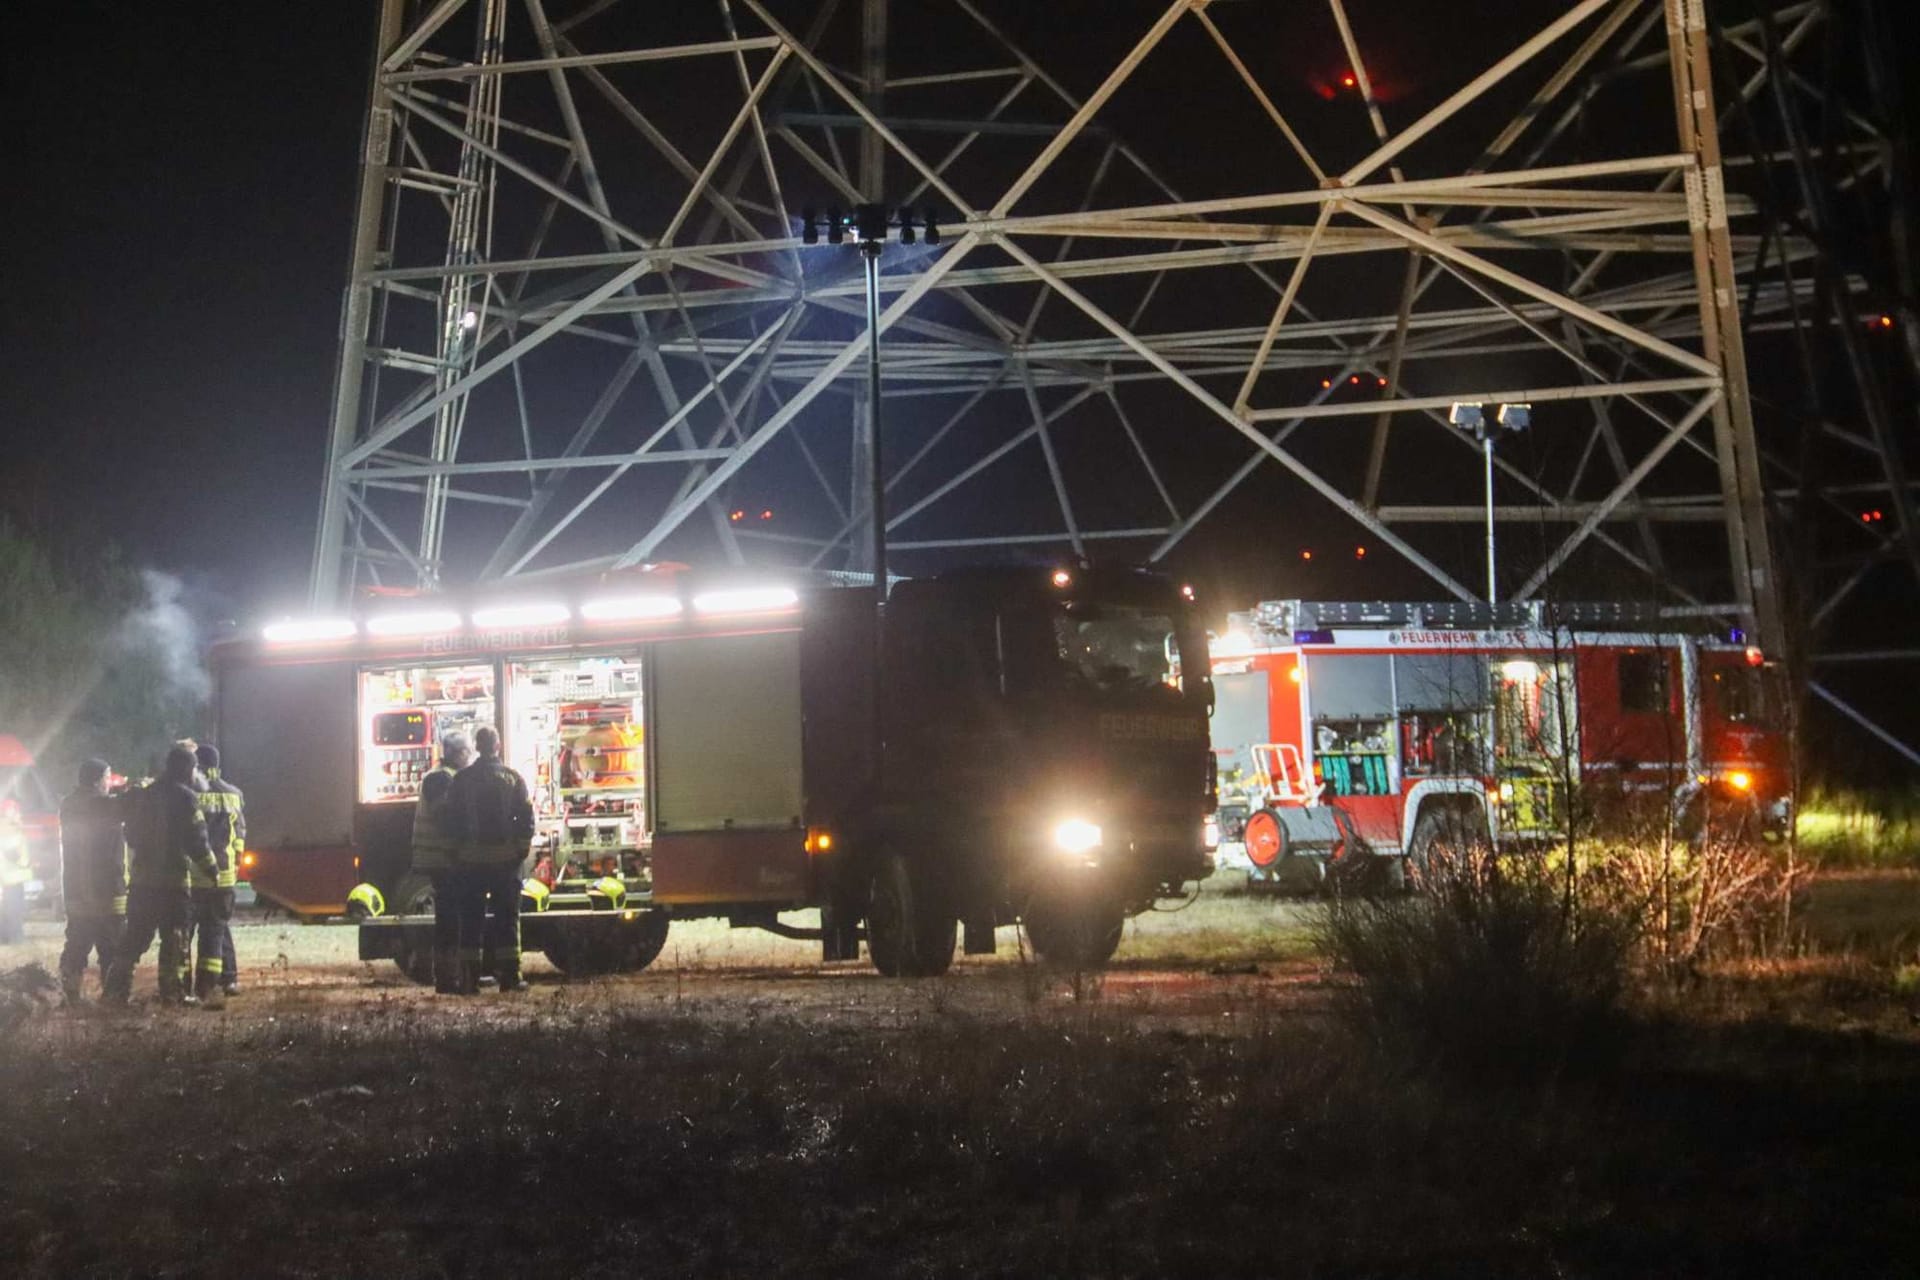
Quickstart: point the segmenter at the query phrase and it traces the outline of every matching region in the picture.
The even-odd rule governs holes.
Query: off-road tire
[[[667,911],[655,909],[645,912],[634,929],[620,931],[626,943],[620,968],[627,972],[641,972],[652,964],[662,952],[667,941],[671,919]]]
[[[876,969],[886,977],[932,977],[947,973],[953,962],[959,918],[922,867],[896,854],[883,859],[874,873],[867,913],[868,951]]]
[[[410,872],[402,878],[388,901],[388,914],[397,916],[418,915],[431,915],[434,910],[435,893],[431,878],[424,873]]]
[[[414,983],[425,986],[433,986],[435,981],[433,949],[431,943],[415,946],[403,938],[394,962],[404,976]]]
[[[1434,854],[1459,853],[1471,848],[1490,848],[1491,836],[1484,814],[1445,804],[1427,804],[1421,811],[1407,850],[1409,877],[1416,880],[1428,876]]]
[[[1069,901],[1037,901],[1024,913],[1022,922],[1035,952],[1043,962],[1056,967],[1079,970],[1103,967],[1115,954],[1124,933],[1125,915],[1119,904],[1100,897]]]

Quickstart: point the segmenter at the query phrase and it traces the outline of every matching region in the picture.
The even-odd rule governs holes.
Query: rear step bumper
[[[554,938],[575,930],[599,931],[642,927],[650,910],[629,908],[620,911],[556,910],[523,913],[520,917],[523,952],[545,952]],[[433,942],[433,917],[429,915],[394,917],[379,917],[362,921],[358,928],[358,953],[360,960],[400,960],[405,953],[431,949]]]

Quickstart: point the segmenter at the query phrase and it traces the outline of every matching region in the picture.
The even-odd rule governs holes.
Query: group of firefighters
[[[534,837],[534,815],[525,779],[500,759],[498,731],[481,725],[470,739],[462,732],[449,733],[441,739],[441,763],[423,779],[413,821],[412,868],[430,875],[434,890],[434,985],[438,993],[458,995],[477,993],[482,976],[490,971],[501,992],[522,988],[519,911],[523,885],[520,872]]]
[[[243,793],[223,778],[216,747],[181,739],[170,748],[157,777],[119,788],[108,761],[90,758],[79,765],[76,786],[60,803],[61,858],[67,926],[58,972],[67,1005],[81,1004],[84,970],[97,957],[106,1002],[127,1003],[135,970],[158,937],[159,995],[163,1004],[193,1004],[217,1010],[240,989],[230,921],[246,829]],[[441,764],[423,780],[413,831],[413,867],[430,876],[434,887],[434,979],[437,992],[473,994],[489,972],[502,992],[522,988],[519,910],[523,886],[520,873],[535,831],[526,781],[500,759],[498,730],[486,726],[442,738]],[[23,900],[28,867],[25,839],[0,841],[0,886]],[[10,902],[0,904],[0,941],[19,941]]]
[[[221,776],[219,752],[211,745],[182,740],[170,747],[158,777],[116,789],[110,764],[91,758],[79,765],[75,787],[60,805],[61,857],[67,929],[58,967],[66,1004],[81,1003],[83,973],[97,957],[105,1000],[124,1004],[130,997],[134,971],[157,937],[159,942],[159,991],[162,1002],[220,1008],[240,987],[230,926],[238,865],[245,838],[244,796]]]

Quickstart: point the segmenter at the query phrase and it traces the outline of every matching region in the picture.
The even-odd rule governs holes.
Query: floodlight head
[[[922,219],[925,230],[925,242],[930,246],[938,245],[941,241],[941,233],[937,222],[935,209],[930,205],[922,210]]]
[[[1484,428],[1485,421],[1483,407],[1477,404],[1456,403],[1451,408],[1448,419],[1451,424],[1465,430],[1479,431]]]
[[[889,212],[885,205],[864,203],[855,207],[852,218],[855,233],[862,242],[880,243],[886,240],[889,220]]]
[[[1501,427],[1513,431],[1524,430],[1530,426],[1531,408],[1530,404],[1502,404],[1498,410],[1497,421]]]
[[[839,245],[844,243],[846,226],[846,219],[837,208],[829,208],[827,216],[827,239],[830,244]]]
[[[899,238],[901,245],[913,245],[916,240],[916,229],[910,208],[902,207],[898,213]]]
[[[819,244],[819,229],[816,210],[810,206],[802,209],[802,236],[803,244],[810,246]]]

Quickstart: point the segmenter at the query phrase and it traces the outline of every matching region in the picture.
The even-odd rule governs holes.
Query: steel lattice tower
[[[802,246],[800,207],[875,201],[939,211],[942,242],[889,248],[882,284],[890,543],[908,561],[1010,546],[1159,560],[1245,494],[1332,511],[1456,598],[1476,599],[1478,577],[1447,549],[1483,517],[1476,445],[1446,423],[1454,403],[1530,403],[1538,447],[1496,457],[1505,596],[1538,599],[1568,575],[1621,574],[1678,615],[1722,616],[1781,649],[1791,631],[1819,650],[1818,627],[1883,572],[1911,591],[1920,560],[1891,387],[1912,370],[1874,323],[1912,334],[1911,272],[1898,231],[1906,153],[1872,0],[1460,0],[1449,20],[1476,24],[1471,58],[1424,68],[1388,0],[1199,0],[1049,7],[943,0],[890,11],[886,1],[382,0],[312,592],[319,606],[358,586],[605,572],[671,556],[861,569],[862,284],[853,252]],[[735,518],[754,485],[782,499],[778,525]],[[1057,25],[1098,20],[1098,40]]]

